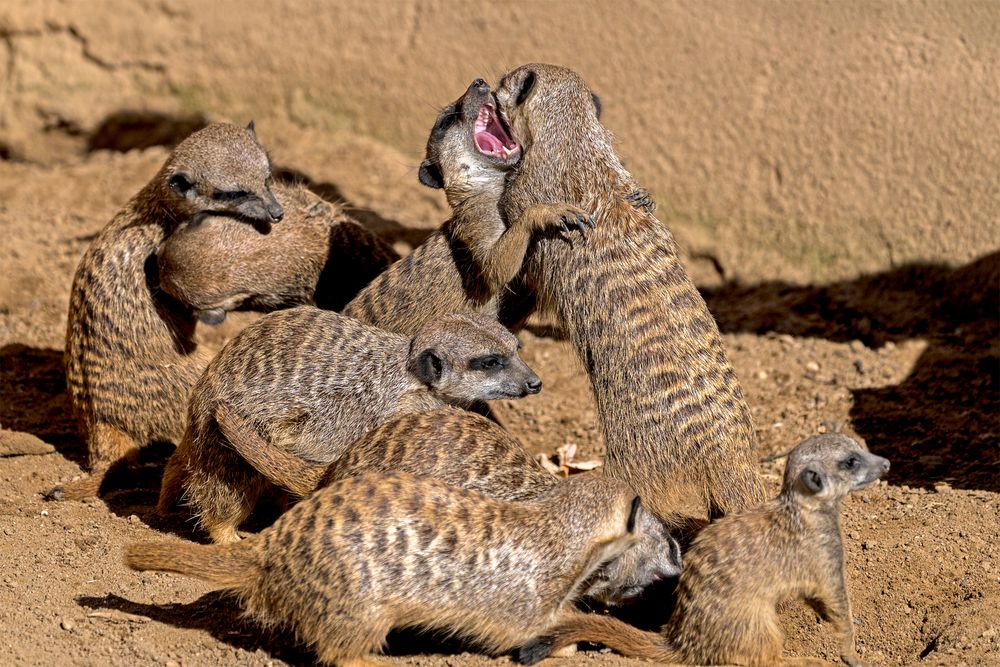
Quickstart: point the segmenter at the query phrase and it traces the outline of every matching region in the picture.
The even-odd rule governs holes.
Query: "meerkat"
[[[623,484],[595,475],[577,476],[555,486],[533,501],[506,503],[435,480],[398,472],[368,474],[340,481],[317,492],[279,518],[272,526],[238,544],[210,545],[170,542],[133,544],[126,550],[126,563],[131,569],[170,571],[207,580],[237,592],[247,613],[263,624],[288,626],[315,650],[321,663],[340,666],[377,664],[368,658],[381,650],[390,628],[413,627],[458,634],[493,654],[507,652],[560,621],[576,616],[573,601],[591,573],[629,547],[637,531],[638,498]]]
[[[331,310],[339,310],[376,276],[400,257],[391,246],[347,216],[340,207],[324,200],[303,186],[277,183],[272,190],[285,212],[281,225],[250,225],[227,216],[208,216],[183,225],[168,237],[157,253],[160,285],[164,292],[191,307],[202,322],[219,324],[230,310],[245,309],[267,312],[296,305],[308,304]]]
[[[222,123],[206,126],[180,143],[149,183],[125,205],[91,243],[78,265],[71,291],[64,362],[70,399],[87,445],[91,477],[55,487],[48,496],[55,499],[77,499],[97,494],[108,469],[120,462],[133,462],[140,447],[154,441],[176,441],[183,432],[187,396],[208,362],[209,354],[197,347],[192,337],[196,322],[190,310],[157,290],[155,251],[180,222],[207,214],[231,215],[256,221],[271,222],[280,220],[284,212],[271,191],[271,165],[266,152],[257,141],[252,123],[246,129]]]
[[[715,516],[757,505],[765,496],[755,456],[756,436],[738,378],[729,363],[716,322],[680,263],[672,234],[647,208],[637,207],[628,195],[636,185],[613,151],[612,136],[598,120],[599,102],[580,77],[568,69],[535,63],[517,68],[503,77],[496,96],[516,135],[530,138],[518,168],[511,172],[499,204],[506,217],[512,220],[541,201],[567,201],[591,213],[597,222],[584,244],[571,245],[562,239],[542,237],[529,248],[523,272],[519,277],[535,294],[541,307],[555,313],[574,345],[592,383],[606,444],[605,473],[628,483],[659,517],[673,512],[664,490],[688,484],[700,498],[697,513]]]
[[[196,385],[190,399],[188,425],[180,444],[166,464],[158,509],[167,512],[183,490],[200,523],[216,543],[239,540],[236,528],[248,517],[267,482],[229,446],[214,419],[215,406],[224,402],[244,417],[274,445],[308,461],[331,464],[362,434],[403,414],[494,399],[519,398],[539,392],[543,383],[518,355],[519,340],[494,319],[474,312],[445,315],[409,337],[384,331],[330,311],[302,306],[262,316],[222,348]]]
[[[508,173],[519,161],[522,150],[497,106],[491,88],[481,78],[473,82],[463,96],[442,111],[432,129],[418,174],[423,185],[444,190],[453,215],[412,253],[396,263],[369,284],[346,307],[343,313],[361,321],[409,336],[430,321],[451,312],[472,310],[499,316],[498,298],[521,268],[525,253],[532,240],[543,235],[563,235],[575,229],[585,232],[591,223],[587,214],[577,207],[555,203],[538,203],[526,208],[508,224],[496,207]]]
[[[700,533],[685,555],[685,565],[680,578],[675,609],[660,634],[644,632],[613,619],[594,616],[580,617],[525,645],[519,653],[522,663],[533,664],[560,646],[585,641],[604,644],[625,655],[664,662],[704,665],[735,664],[754,667],[798,663],[782,656],[783,640],[776,612],[777,603],[792,597],[804,598],[825,620],[831,622],[841,638],[840,658],[851,667],[863,666],[855,648],[853,619],[845,582],[843,540],[840,522],[841,501],[848,493],[869,487],[888,471],[890,461],[872,454],[842,434],[826,434],[805,439],[788,456],[782,489],[778,497],[746,512],[719,519]]]
[[[301,498],[338,481],[370,472],[400,471],[432,478],[503,501],[528,501],[549,492],[560,481],[529,456],[520,442],[502,427],[478,414],[454,408],[408,414],[365,433],[330,465],[311,463],[265,441],[250,424],[225,404],[221,402],[216,408],[215,419],[228,444],[271,483]],[[665,524],[643,508],[636,517],[640,531],[635,545],[593,574],[584,587],[582,595],[610,606],[617,606],[639,597],[645,588],[657,581],[678,576],[681,563],[680,547]]]

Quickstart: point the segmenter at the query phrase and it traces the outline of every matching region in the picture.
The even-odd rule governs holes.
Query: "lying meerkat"
[[[614,152],[612,135],[599,123],[597,99],[574,71],[550,65],[533,64],[519,67],[503,77],[496,96],[516,135],[526,139],[520,167],[510,175],[499,206],[509,220],[543,201],[566,201],[592,213],[597,223],[584,244],[570,245],[562,239],[543,237],[531,246],[520,281],[536,293],[540,305],[553,311],[566,330],[592,382],[607,449],[605,473],[627,482],[661,518],[673,512],[666,491],[687,483],[696,489],[706,513],[713,516],[752,507],[765,499],[755,455],[756,436],[740,384],[728,360],[719,330],[705,303],[681,265],[672,233],[647,210],[638,210],[628,194],[636,187]]]
[[[364,434],[330,465],[310,463],[264,440],[250,424],[223,402],[216,407],[215,419],[228,444],[270,482],[300,498],[341,480],[367,473],[395,470],[428,477],[502,501],[531,500],[547,493],[561,482],[532,459],[515,437],[491,420],[464,410],[448,408],[404,415]],[[681,562],[680,547],[664,523],[645,510],[640,510],[637,519],[640,529],[636,544],[592,575],[585,585],[581,595],[608,605],[619,605],[638,597],[645,588],[657,581],[679,575]]]
[[[238,544],[216,545],[170,542],[133,544],[126,550],[126,563],[131,569],[168,571],[198,577],[236,591],[248,613],[263,624],[288,626],[315,650],[321,663],[340,666],[377,665],[367,657],[380,651],[390,629],[406,627],[436,630],[470,639],[492,654],[507,652],[560,621],[577,617],[573,602],[590,574],[628,548],[635,538],[638,498],[623,485],[596,475],[577,476],[555,486],[535,500],[513,503],[503,502],[435,480],[392,471],[346,479],[322,489],[287,512],[270,527]]]
[[[336,205],[324,200],[304,187],[279,183],[272,188],[285,213],[284,219],[279,226],[251,225],[227,216],[208,216],[182,226],[167,238],[157,253],[161,289],[169,295],[190,306],[204,323],[217,324],[224,320],[228,311],[239,309],[269,311],[304,304],[314,305],[329,310],[339,310],[375,277],[399,257],[392,247],[350,218]]]
[[[852,667],[864,665],[856,653],[851,608],[846,588],[840,513],[842,499],[849,493],[870,486],[889,470],[889,461],[864,450],[853,440],[837,433],[807,438],[790,453],[786,466],[783,487],[778,497],[744,513],[727,516],[704,528],[685,555],[674,612],[660,634],[641,631],[609,617],[581,616],[557,627],[521,648],[521,663],[533,664],[560,647],[582,641],[604,644],[627,656],[664,662],[703,665],[735,664],[756,667],[785,664],[814,664],[815,660],[782,658],[783,639],[776,612],[777,603],[792,597],[804,598],[841,635],[841,659]]]
[[[450,314],[425,326],[411,338],[372,327],[342,315],[307,306],[267,314],[231,340],[212,361],[191,394],[187,431],[165,468],[158,509],[167,512],[183,490],[200,523],[216,543],[239,540],[236,529],[248,517],[267,482],[230,447],[215,421],[214,410],[221,403],[232,406],[273,444],[309,461],[332,463],[363,433],[404,414],[492,399],[519,398],[540,391],[542,382],[518,356],[519,340],[495,320],[477,313]]]
[[[71,290],[64,363],[69,396],[87,445],[91,477],[55,487],[48,495],[56,499],[78,499],[96,494],[108,470],[115,464],[135,461],[139,448],[153,441],[176,441],[182,435],[188,394],[209,361],[209,353],[196,347],[193,335],[196,323],[190,310],[157,290],[155,251],[180,222],[208,214],[224,214],[265,223],[280,220],[284,212],[271,191],[271,164],[266,153],[256,139],[252,124],[246,129],[219,122],[194,133],[177,146],[151,181],[143,187],[93,240],[78,265]]]

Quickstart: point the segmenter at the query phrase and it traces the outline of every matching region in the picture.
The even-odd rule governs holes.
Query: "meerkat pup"
[[[841,659],[852,667],[864,665],[856,653],[851,608],[846,588],[840,513],[842,499],[849,493],[872,485],[889,470],[889,461],[864,450],[853,440],[841,434],[826,434],[805,439],[789,455],[780,496],[748,512],[724,517],[702,530],[686,554],[674,611],[660,634],[644,632],[611,618],[594,616],[579,617],[526,644],[519,653],[523,664],[533,664],[559,647],[581,641],[604,644],[628,656],[664,662],[703,665],[733,664],[759,667],[783,664],[810,664],[810,660],[782,659],[783,639],[776,612],[778,602],[796,597],[805,599],[841,636]]]
[[[475,313],[445,315],[408,337],[365,325],[345,316],[307,306],[267,314],[231,340],[213,360],[191,394],[187,431],[166,466],[158,509],[166,513],[183,490],[200,523],[216,543],[239,540],[236,529],[251,512],[267,481],[231,448],[214,419],[215,407],[223,402],[245,417],[269,442],[301,458],[318,463],[332,463],[362,434],[403,414],[494,399],[519,398],[540,391],[542,382],[518,356],[519,340],[494,319]]]
[[[473,310],[498,316],[498,296],[519,271],[531,240],[544,235],[563,235],[575,228],[584,233],[591,223],[588,215],[578,207],[556,203],[537,203],[525,208],[507,223],[497,207],[507,174],[518,164],[522,151],[499,110],[490,87],[480,78],[472,83],[464,95],[442,111],[430,133],[426,154],[418,173],[422,183],[433,188],[443,188],[453,212],[451,218],[408,256],[391,266],[357,295],[342,312],[368,324],[409,335],[436,318],[451,312]]]
[[[573,603],[585,581],[596,569],[628,548],[635,538],[638,500],[624,485],[595,475],[578,476],[552,487],[548,494],[528,502],[506,503],[435,480],[392,471],[342,480],[317,492],[278,519],[271,527],[235,545],[206,545],[173,542],[133,544],[126,550],[126,562],[132,569],[170,571],[205,579],[237,592],[248,614],[266,625],[278,624],[294,629],[300,639],[314,647],[321,663],[332,665],[371,665],[368,657],[380,651],[391,628],[416,627],[461,635],[493,654],[507,652],[560,621],[576,616]]]
[[[267,312],[296,305],[308,304],[331,310],[341,310],[365,285],[400,257],[392,247],[346,215],[340,207],[324,200],[303,186],[277,183],[272,189],[285,214],[281,225],[251,224],[226,216],[208,216],[186,223],[167,238],[157,254],[161,289],[191,307],[202,322],[217,324],[224,320],[228,311],[242,309]]]
[[[64,360],[69,396],[87,445],[91,477],[57,487],[48,494],[53,498],[77,499],[96,494],[108,469],[116,463],[134,460],[139,448],[153,441],[177,441],[184,430],[184,410],[190,390],[208,363],[208,353],[197,348],[193,338],[195,322],[190,310],[157,290],[155,251],[180,222],[208,214],[230,215],[261,222],[279,221],[284,212],[271,191],[271,166],[267,154],[256,139],[252,124],[246,129],[226,124],[213,124],[191,135],[177,146],[152,180],[135,195],[90,244],[79,264],[72,284]]]
[[[529,250],[521,280],[536,293],[540,305],[554,312],[565,329],[591,379],[607,447],[605,473],[628,483],[661,518],[677,508],[668,506],[666,490],[686,484],[698,489],[704,509],[712,516],[752,507],[765,499],[755,455],[756,436],[740,384],[728,360],[719,330],[703,299],[681,265],[672,233],[645,208],[636,208],[630,195],[637,187],[613,150],[613,138],[598,120],[599,102],[579,76],[565,68],[531,63],[504,75],[496,94],[502,110],[510,119],[515,135],[526,139],[520,168],[511,173],[499,206],[509,220],[543,201],[564,201],[590,211],[597,223],[584,244],[569,245],[564,239],[542,237]]]
[[[310,463],[264,440],[249,423],[221,402],[215,412],[216,421],[228,444],[270,482],[300,498],[341,480],[367,473],[395,470],[428,477],[499,500],[508,501],[530,500],[550,492],[560,481],[530,457],[520,442],[506,430],[483,416],[463,410],[451,408],[408,414],[384,424],[361,436],[336,461],[329,465]],[[645,588],[657,581],[679,575],[681,562],[680,547],[665,524],[644,509],[639,509],[636,520],[640,528],[636,544],[593,574],[582,590],[582,596],[614,607],[640,596]]]

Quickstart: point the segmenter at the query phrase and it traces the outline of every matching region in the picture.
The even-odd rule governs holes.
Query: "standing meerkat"
[[[508,224],[497,209],[507,173],[517,164],[522,152],[485,81],[478,79],[472,83],[464,95],[442,111],[432,130],[427,145],[426,157],[419,169],[420,182],[432,188],[444,188],[453,216],[408,256],[395,263],[358,294],[344,309],[344,314],[391,331],[409,335],[436,318],[451,312],[474,310],[495,316],[499,314],[498,296],[519,272],[531,241],[544,235],[561,235],[575,228],[585,232],[591,222],[587,214],[575,206],[545,202],[527,206]]]
[[[493,318],[473,313],[447,315],[422,328],[413,338],[388,332],[329,311],[303,306],[266,315],[231,340],[214,358],[191,393],[187,430],[165,469],[158,508],[161,513],[167,512],[183,490],[201,525],[216,542],[238,541],[237,527],[248,517],[267,481],[230,447],[214,419],[215,406],[224,403],[246,418],[270,443],[310,462],[332,463],[362,434],[401,415],[443,407],[448,404],[467,405],[477,401],[522,397],[540,391],[542,382],[518,356],[518,339]]]
[[[577,476],[553,487],[549,494],[529,502],[505,503],[431,479],[394,472],[365,475],[337,482],[295,506],[264,531],[237,544],[210,545],[170,542],[133,544],[126,550],[126,562],[132,569],[170,571],[205,579],[237,592],[247,613],[263,624],[291,627],[302,641],[314,647],[321,663],[343,667],[378,664],[368,658],[381,650],[391,628],[413,627],[461,635],[493,654],[507,652],[560,621],[579,615],[572,604],[585,581],[596,569],[625,550],[634,540],[639,499],[624,485],[598,476]]]
[[[431,478],[503,501],[525,501],[544,495],[561,482],[530,457],[520,442],[502,427],[480,415],[454,408],[409,414],[384,424],[361,436],[334,463],[327,465],[310,463],[264,440],[249,423],[221,402],[216,409],[216,422],[227,441],[235,451],[273,484],[300,498],[341,480],[371,472],[400,471]],[[640,509],[636,520],[640,529],[636,544],[589,577],[581,595],[615,607],[637,597],[655,581],[679,575],[681,562],[680,547],[665,524],[644,509]]]
[[[155,251],[179,223],[210,212],[266,222],[281,220],[283,212],[270,189],[271,167],[267,154],[256,139],[252,123],[246,129],[227,124],[212,124],[188,137],[177,146],[151,181],[136,194],[90,244],[79,264],[72,284],[64,360],[69,397],[87,445],[91,477],[54,488],[48,495],[56,499],[77,499],[96,494],[110,466],[135,459],[139,448],[153,441],[176,441],[182,435],[188,394],[208,362],[209,354],[197,348],[192,336],[196,324],[190,310],[157,291]]]
[[[500,207],[509,220],[543,201],[566,201],[592,213],[597,223],[584,244],[571,246],[562,239],[540,238],[529,250],[522,279],[536,294],[540,305],[554,312],[564,327],[590,377],[606,443],[605,473],[627,482],[658,516],[665,517],[677,508],[668,506],[665,491],[688,483],[703,497],[705,510],[712,516],[745,509],[764,500],[764,491],[755,457],[756,436],[739,381],[729,363],[716,322],[680,263],[672,233],[647,210],[637,209],[626,194],[635,190],[634,182],[614,152],[611,134],[599,123],[597,99],[574,71],[549,65],[531,64],[516,69],[504,76],[496,95],[517,136],[530,138],[518,169],[510,174]]]
[[[889,461],[864,450],[853,440],[837,433],[808,438],[790,452],[779,497],[745,513],[724,517],[702,530],[686,554],[674,611],[660,634],[641,631],[609,617],[580,616],[522,647],[521,662],[530,665],[562,646],[584,641],[604,644],[627,656],[672,663],[707,665],[733,664],[761,667],[783,664],[815,664],[816,660],[783,658],[783,639],[776,611],[777,603],[790,598],[803,598],[826,620],[831,622],[841,639],[840,652],[842,660],[852,667],[863,666],[855,648],[853,619],[845,582],[843,540],[840,522],[841,502],[848,493],[871,486],[889,470]]]
[[[161,289],[168,294],[191,307],[203,322],[217,324],[224,320],[228,311],[239,309],[269,311],[308,303],[329,310],[340,310],[366,285],[399,257],[392,247],[345,214],[340,207],[324,200],[303,186],[279,184],[272,188],[286,215],[280,225],[250,225],[227,216],[209,216],[183,225],[167,238],[157,254]]]

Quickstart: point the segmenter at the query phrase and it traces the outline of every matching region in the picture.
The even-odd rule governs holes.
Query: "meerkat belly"
[[[704,302],[677,259],[671,238],[654,227],[634,233],[599,227],[586,242],[572,247],[563,242],[546,240],[532,259],[528,276],[543,303],[553,310],[565,327],[590,378],[607,445],[606,470],[647,497],[658,493],[675,473],[702,475],[706,470],[731,466],[750,466],[755,440],[749,413],[717,327]],[[726,460],[736,452],[738,463]]]

